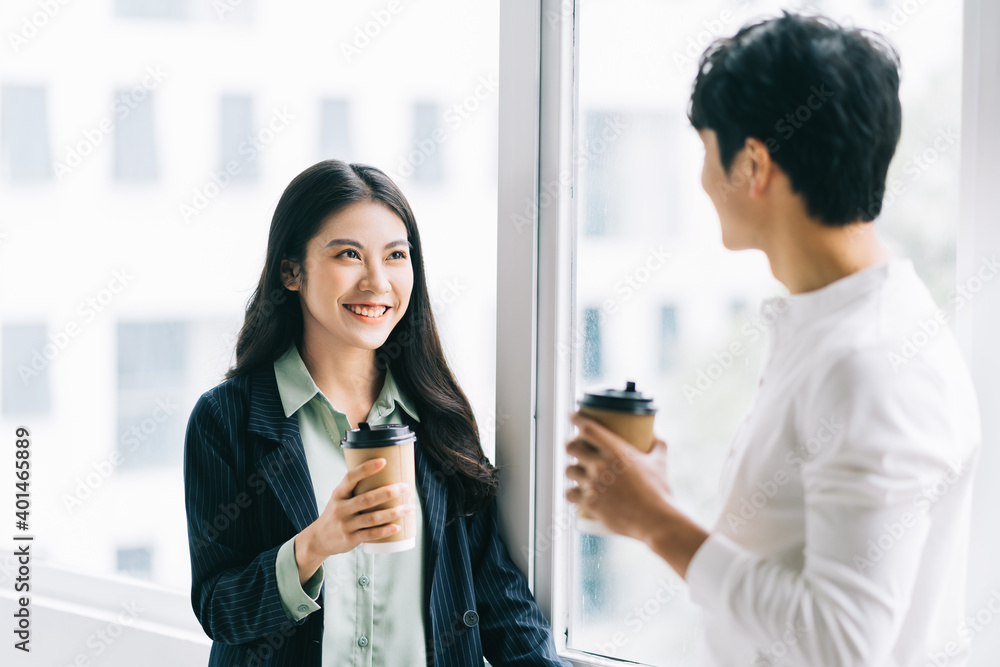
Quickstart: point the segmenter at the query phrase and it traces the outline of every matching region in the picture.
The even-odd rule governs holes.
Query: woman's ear
[[[300,288],[301,267],[297,264],[290,261],[287,256],[283,256],[280,267],[281,281],[286,288],[292,291],[298,291]]]

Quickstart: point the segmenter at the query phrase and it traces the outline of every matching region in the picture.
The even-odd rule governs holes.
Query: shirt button
[[[463,618],[463,622],[466,626],[470,628],[476,626],[479,620],[478,612],[471,610],[464,612]]]
[[[358,583],[362,588],[367,587],[370,582],[370,580],[367,576],[363,575],[358,579]]]
[[[308,612],[309,608],[307,605],[303,604],[298,606],[297,610],[302,613]]]
[[[357,642],[360,647],[365,647],[367,646],[369,642],[367,637],[363,636],[361,636],[358,640]]]

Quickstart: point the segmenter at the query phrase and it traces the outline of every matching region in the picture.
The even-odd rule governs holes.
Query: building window
[[[116,570],[121,573],[139,579],[148,580],[152,580],[152,561],[153,551],[151,547],[133,547],[131,548],[118,548],[116,551]]]
[[[670,305],[665,305],[660,308],[660,370],[666,372],[671,370],[676,366],[677,358],[678,330],[676,307]]]
[[[586,308],[583,313],[583,344],[581,353],[582,373],[585,379],[592,380],[600,378],[603,372],[602,337],[600,311],[596,308]]]
[[[601,236],[617,234],[626,229],[652,234],[674,233],[678,227],[676,212],[678,197],[674,187],[676,163],[663,157],[671,154],[681,120],[665,112],[630,113],[587,110],[583,115],[582,135],[577,158],[585,167],[582,172],[581,228],[585,236]],[[622,169],[620,165],[629,165],[629,170]]]
[[[178,20],[186,18],[188,11],[188,0],[115,0],[114,5],[115,15],[122,18],[158,19]]]
[[[236,95],[224,95],[221,100],[220,135],[220,168],[228,172],[234,182],[252,182],[258,179],[257,151],[249,140],[255,135],[253,124],[253,101],[250,96]],[[231,163],[238,165],[231,168]]]
[[[337,159],[350,162],[351,156],[349,102],[345,99],[323,99],[320,103],[320,158],[325,159]]]
[[[162,466],[177,466],[181,464],[184,436],[184,421],[177,406],[184,394],[188,357],[188,326],[182,322],[139,322],[135,323],[119,323],[117,330],[118,338],[118,449],[122,455],[122,468]]]
[[[116,92],[115,110],[118,116],[115,126],[115,179],[124,183],[145,183],[155,181],[159,176],[154,117],[154,92],[147,90],[143,93],[141,98],[137,96],[136,89],[121,89]]]
[[[439,134],[443,131],[440,127],[441,111],[438,103],[419,102],[414,105],[414,142],[407,158],[413,168],[413,176],[416,181],[429,184],[440,183],[443,179],[443,166]]]
[[[48,413],[50,409],[50,394],[49,365],[62,349],[48,339],[45,324],[4,324],[2,329],[2,410],[5,417],[18,418],[24,415],[35,415]]]
[[[6,179],[12,182],[34,182],[50,180],[53,174],[49,137],[46,88],[39,86],[3,85],[0,89],[0,166]]]

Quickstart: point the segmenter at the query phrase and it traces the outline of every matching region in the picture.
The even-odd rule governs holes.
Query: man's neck
[[[768,257],[774,276],[793,294],[809,292],[819,289],[856,272],[894,258],[892,254],[875,232],[870,223],[855,223],[842,227],[827,227],[809,219],[787,221],[783,224],[775,226],[776,231],[763,250]]]

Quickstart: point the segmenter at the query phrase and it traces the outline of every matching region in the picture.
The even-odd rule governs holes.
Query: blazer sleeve
[[[275,564],[280,544],[258,553],[250,546],[255,531],[251,521],[254,496],[263,490],[263,482],[250,466],[240,465],[244,443],[237,442],[235,422],[236,404],[223,395],[221,402],[209,391],[198,400],[188,421],[184,451],[184,482],[190,556],[192,567],[192,608],[207,635],[215,641],[227,644],[243,644],[305,622],[290,623],[283,609],[276,581]],[[246,480],[239,480],[240,470],[248,471]]]
[[[479,621],[479,628],[484,655],[493,667],[533,667],[538,665],[571,667],[570,663],[557,656],[550,625],[533,599],[525,578],[510,558],[509,553],[499,534],[497,502],[494,497],[487,508],[477,513],[470,521],[470,537],[474,584]]]

